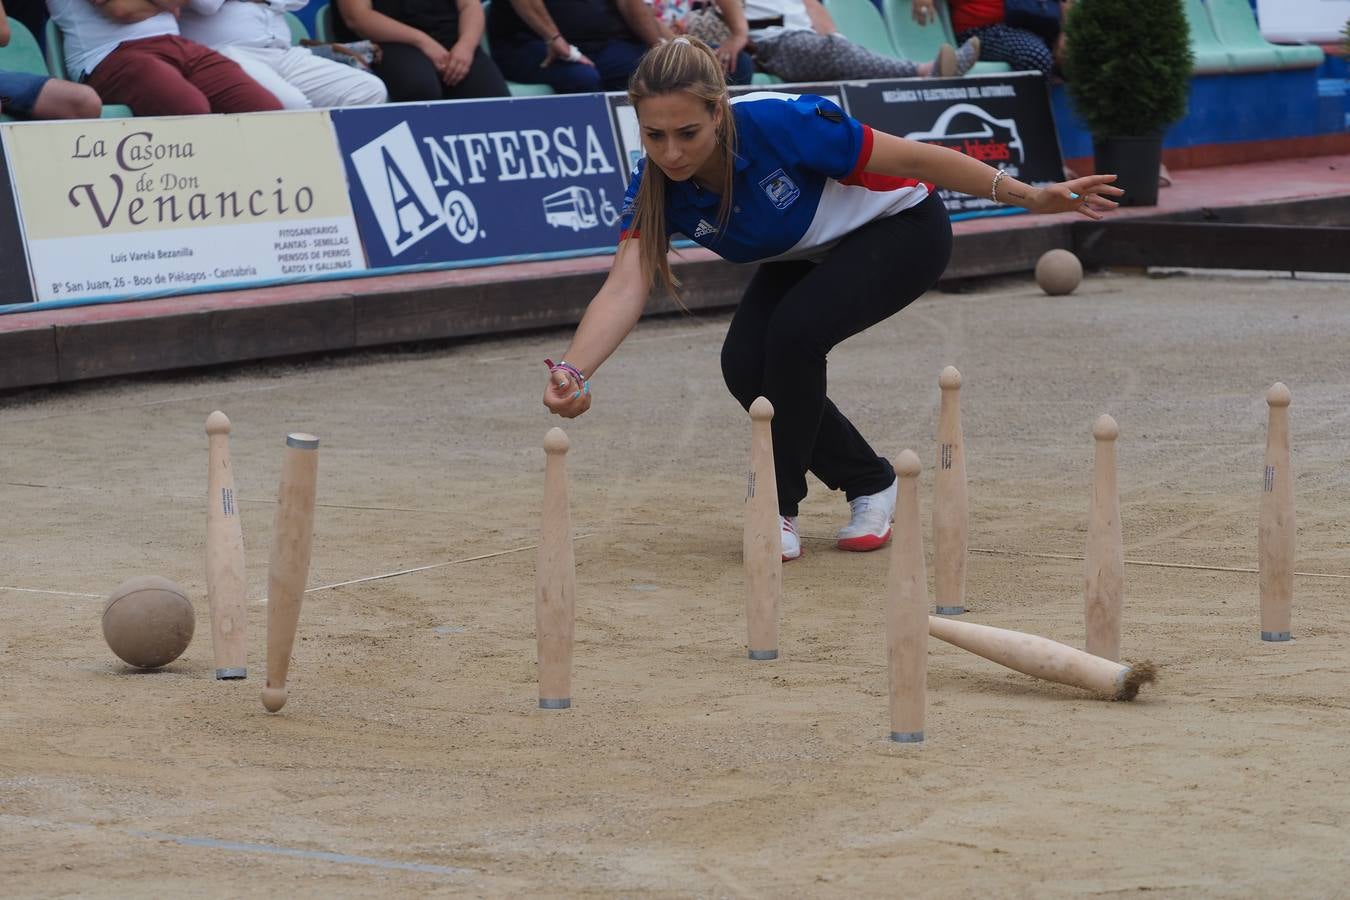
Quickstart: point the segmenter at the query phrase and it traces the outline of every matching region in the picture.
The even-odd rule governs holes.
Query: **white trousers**
[[[378,77],[366,71],[314,55],[308,48],[296,46],[285,48],[262,48],[228,46],[219,48],[219,52],[238,63],[246,73],[274,95],[286,109],[302,109],[366,105],[384,103],[387,98],[387,88]]]

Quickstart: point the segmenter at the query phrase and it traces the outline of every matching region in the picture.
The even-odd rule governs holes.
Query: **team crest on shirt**
[[[799,187],[780,168],[759,182],[760,186],[777,209],[781,210],[785,209],[795,201],[801,194]]]
[[[717,232],[717,228],[703,219],[700,219],[692,236],[696,239]]]

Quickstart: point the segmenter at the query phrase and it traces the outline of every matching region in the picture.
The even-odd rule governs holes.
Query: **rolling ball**
[[[115,589],[105,602],[102,617],[102,630],[108,646],[121,659],[130,665],[142,668],[160,667],[178,658],[188,646],[194,633],[195,612],[183,589],[170,580],[157,576],[138,576],[125,581]]]
[[[1081,262],[1072,252],[1064,249],[1052,249],[1043,254],[1039,259],[1035,268],[1035,277],[1039,286],[1049,295],[1065,295],[1073,292],[1081,281],[1083,273]]]

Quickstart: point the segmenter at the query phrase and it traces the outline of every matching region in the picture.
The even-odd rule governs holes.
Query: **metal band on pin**
[[[748,650],[748,658],[752,660],[773,660],[778,658],[778,650]]]
[[[1261,631],[1261,640],[1271,642],[1281,642],[1291,640],[1291,631],[1281,631],[1277,632]]]
[[[287,435],[286,442],[286,446],[293,448],[307,450],[314,450],[319,448],[319,438],[313,435],[304,433],[292,433]]]
[[[937,606],[935,610],[937,615],[961,615],[965,614],[967,610],[964,606]]]
[[[891,732],[889,737],[891,741],[899,743],[920,743],[924,741],[924,731],[917,731],[915,732]]]
[[[215,670],[215,678],[218,680],[237,680],[246,678],[246,667],[234,667],[230,668],[221,668]]]
[[[538,706],[542,709],[569,709],[571,703],[570,698],[554,699],[548,699],[540,698]]]

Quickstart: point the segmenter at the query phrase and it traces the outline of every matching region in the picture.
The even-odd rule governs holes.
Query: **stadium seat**
[[[912,18],[912,0],[884,0],[883,11],[886,25],[896,51],[905,58],[921,62],[934,59],[942,42],[956,44],[950,22],[949,11],[944,0],[936,0],[935,6],[938,12],[938,20],[926,26],[919,26]],[[984,74],[1010,71],[1011,67],[1005,62],[980,61],[972,69],[970,74]]]
[[[1185,0],[1184,9],[1189,28],[1190,44],[1195,60],[1195,73],[1200,74],[1225,73],[1232,70],[1233,62],[1229,54],[1216,35],[1207,9],[1202,0]]]
[[[48,70],[37,41],[30,31],[19,20],[8,18],[12,38],[7,46],[0,49],[0,69],[37,75],[49,75]],[[13,121],[11,117],[0,112],[0,121]]]
[[[294,14],[288,11],[284,13],[286,20],[291,32],[292,45],[299,45],[301,41],[311,39],[310,32],[303,22]]]
[[[1320,48],[1312,46],[1290,46],[1276,45],[1266,41],[1261,34],[1253,11],[1247,0],[1209,0],[1208,7],[1215,33],[1233,59],[1235,70],[1314,68],[1322,64],[1325,55]]]
[[[330,43],[335,41],[332,19],[333,12],[331,3],[323,3],[315,12],[315,38],[321,42]]]
[[[63,34],[53,19],[48,19],[45,28],[45,50],[46,70],[51,76],[67,80],[72,80],[67,73],[63,48]],[[101,118],[124,118],[133,117],[134,113],[129,106],[103,103]]]
[[[527,96],[538,96],[551,95],[555,93],[551,86],[544,84],[529,84],[512,82],[508,80],[507,85],[512,97]],[[481,41],[481,46],[484,52],[490,55],[490,51],[486,26]],[[482,4],[485,20],[490,10],[490,0],[485,0]]]
[[[784,80],[779,77],[770,73],[757,71],[752,74],[751,85],[767,85],[782,84]]]
[[[876,53],[897,58],[901,57],[890,37],[884,19],[870,0],[824,0],[824,6],[842,34],[852,42]],[[930,57],[919,57],[920,61]]]

